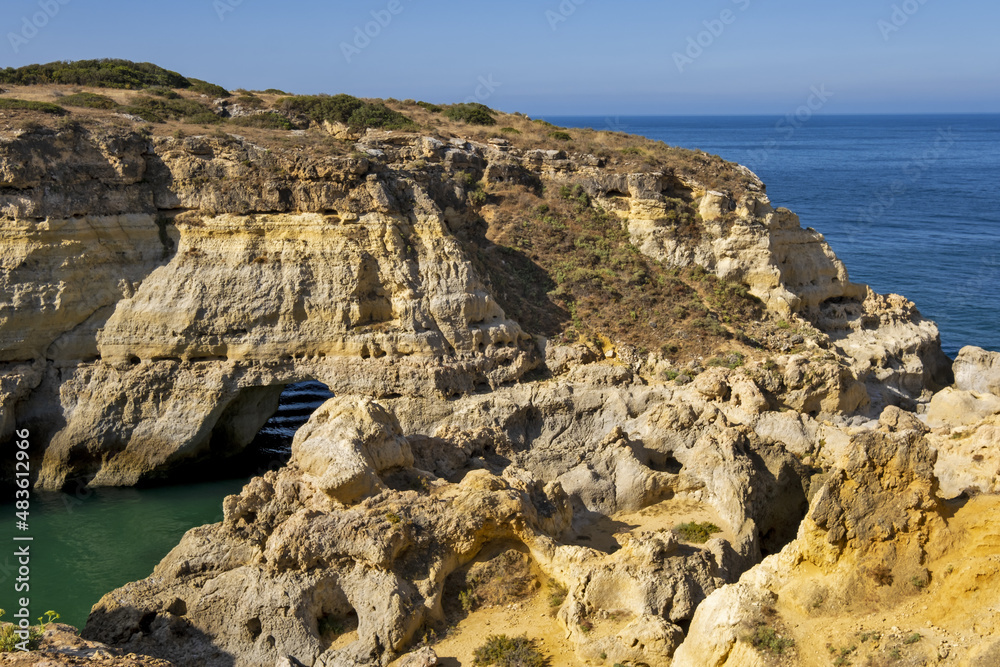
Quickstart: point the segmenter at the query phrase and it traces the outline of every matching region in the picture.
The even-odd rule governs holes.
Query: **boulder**
[[[956,386],[959,390],[1000,396],[1000,352],[987,351],[978,347],[968,346],[961,349],[953,365]]]

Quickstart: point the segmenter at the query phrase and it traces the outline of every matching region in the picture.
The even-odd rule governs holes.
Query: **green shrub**
[[[191,78],[187,80],[190,82],[189,88],[191,91],[206,95],[213,98],[225,98],[230,96],[229,91],[222,87],[199,79]]]
[[[549,136],[554,139],[561,141],[571,141],[572,137],[568,132],[561,131],[550,132]]]
[[[794,639],[784,638],[778,635],[775,630],[769,627],[761,625],[756,628],[753,633],[744,639],[756,649],[762,651],[778,655],[782,654],[785,650],[795,645]]]
[[[139,89],[157,86],[168,88],[190,88],[193,81],[173,72],[150,63],[139,63],[118,59],[101,59],[97,60],[59,61],[46,64],[35,64],[17,68],[7,68],[0,71],[0,82],[15,85],[33,85],[50,84],[79,85],[112,88]]]
[[[475,650],[473,665],[495,665],[499,667],[545,667],[549,664],[549,660],[539,649],[539,643],[537,639],[528,639],[526,635],[511,638],[506,635],[490,635],[484,644]]]
[[[194,100],[182,99],[171,100],[142,96],[138,96],[130,100],[127,106],[121,109],[126,113],[138,116],[149,122],[155,123],[162,122],[167,119],[182,119],[194,122],[218,122],[218,117],[213,121],[202,115],[207,113],[215,116],[207,106]],[[193,119],[198,116],[198,120]]]
[[[712,367],[718,367],[727,368],[731,370],[741,367],[745,364],[745,357],[742,353],[734,352],[727,355],[714,357],[707,362],[707,366]]]
[[[104,109],[116,109],[119,104],[109,97],[95,93],[81,92],[60,98],[60,103],[65,106]]]
[[[264,104],[263,99],[258,96],[251,93],[244,93],[237,96],[235,102],[240,105],[256,109],[263,108]]]
[[[521,135],[522,132],[512,127],[504,127],[500,129],[500,133],[504,134],[517,135]]]
[[[48,625],[58,619],[60,615],[53,611],[47,611],[44,617],[38,619],[39,625],[30,627],[28,631],[27,648],[32,651],[39,649],[41,639]],[[0,653],[19,651],[17,645],[23,641],[20,635],[16,634],[17,626],[13,624],[3,624],[0,628]],[[6,612],[0,608],[0,618]]]
[[[920,634],[915,632],[910,635],[904,639],[903,643],[907,645],[915,644],[915,643],[919,642],[922,637]]]
[[[480,183],[477,188],[469,193],[470,202],[477,206],[483,206],[488,200],[488,194]]]
[[[421,107],[430,112],[435,113],[441,113],[444,108],[438,105],[422,101],[419,101],[415,103]]]
[[[390,109],[380,102],[370,103],[346,94],[339,94],[332,96],[326,95],[286,97],[279,101],[280,108],[286,112],[304,115],[316,122],[338,122],[357,128],[366,128],[401,129],[414,126],[412,120],[401,114]]]
[[[231,119],[232,123],[238,126],[245,127],[251,127],[263,129],[290,130],[296,128],[288,119],[277,113],[265,113],[238,117]]]
[[[444,113],[446,117],[452,120],[463,122],[474,125],[489,126],[496,125],[496,120],[493,115],[495,112],[485,105],[477,103],[463,103],[450,106]]]
[[[673,530],[679,536],[686,541],[697,543],[705,543],[715,533],[721,532],[721,529],[713,523],[706,522],[702,523],[689,522],[677,525]]]
[[[65,115],[68,111],[61,106],[51,103],[8,98],[0,98],[0,109],[5,110],[23,110],[36,111],[56,115]]]
[[[215,125],[224,123],[226,120],[213,112],[207,110],[205,111],[199,112],[184,118],[184,121],[192,124],[209,125]]]
[[[167,99],[179,99],[181,96],[173,90],[161,87],[155,87],[144,90],[144,92],[148,94]]]
[[[273,88],[269,88],[260,92],[265,94],[278,95],[286,96],[290,94],[279,89]]]

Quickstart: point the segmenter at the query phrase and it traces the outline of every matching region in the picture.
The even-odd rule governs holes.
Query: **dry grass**
[[[448,119],[446,106],[437,112],[434,106],[390,99],[365,102],[384,102],[386,107],[402,114],[414,122],[414,132],[448,139],[457,136],[485,143],[495,137],[503,137],[514,147],[525,149],[563,150],[569,154],[592,155],[605,159],[607,170],[615,172],[670,171],[696,179],[713,189],[739,194],[745,189],[748,177],[729,163],[716,156],[666,145],[662,142],[617,132],[576,129],[568,130],[571,140],[559,139],[562,128],[518,114],[495,112],[496,126],[485,127]],[[0,96],[58,104],[61,97],[86,93],[106,96],[122,107],[132,106],[150,95],[150,90],[127,90],[65,85],[8,86]],[[290,146],[299,149],[327,150],[331,147],[318,140],[325,132],[315,124],[305,133],[314,137],[291,136],[285,129],[247,128],[226,122],[222,127],[268,147]],[[236,90],[229,100],[233,103],[256,108],[280,110],[287,95],[270,92]],[[154,134],[171,134],[179,129],[190,134],[203,133],[215,124],[179,119],[162,118],[165,122],[155,124]],[[73,119],[85,123],[105,123],[116,118],[117,109],[72,108]],[[197,102],[209,112],[214,101],[210,96],[188,89],[173,89],[171,97],[178,103]],[[16,124],[22,118],[15,113],[5,112],[3,118]],[[348,144],[336,155],[351,151]]]
[[[485,236],[470,238],[470,256],[505,311],[531,333],[566,342],[585,340],[597,346],[633,345],[640,353],[654,351],[671,358],[711,355],[724,348],[746,353],[734,340],[741,337],[735,324],[760,319],[762,304],[741,287],[722,283],[699,269],[679,271],[644,255],[633,245],[621,219],[594,205],[580,189],[550,188],[538,194],[523,186],[494,191],[487,198],[493,208]],[[695,212],[682,200],[674,200],[680,224],[697,225]]]

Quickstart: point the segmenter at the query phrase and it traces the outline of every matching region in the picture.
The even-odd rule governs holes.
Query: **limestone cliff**
[[[961,493],[996,493],[997,361],[985,351],[965,350],[952,372],[935,329],[907,299],[855,285],[823,237],[771,202],[755,174],[717,158],[607,133],[579,133],[575,150],[555,149],[545,127],[513,114],[503,138],[452,122],[415,103],[406,109],[421,122],[410,130],[380,131],[305,122],[295,131],[154,133],[97,113],[87,122],[0,132],[0,439],[27,427],[41,456],[38,488],[176,481],[197,462],[227,465],[275,411],[283,387],[311,378],[335,393],[296,434],[289,461],[226,499],[224,522],[191,530],[149,577],[107,594],[95,607],[83,634],[112,646],[185,665],[386,665],[420,643],[416,664],[434,664],[435,637],[489,607],[537,604],[543,584],[554,592],[538,623],[563,637],[567,662],[637,665],[761,664],[776,657],[810,665],[809,643],[858,610],[853,592],[887,618],[908,618],[898,603],[926,589],[943,601],[961,586],[937,584],[965,526],[984,538],[966,575],[993,580],[988,560],[996,551],[972,510],[994,511],[992,500],[963,504]],[[948,642],[970,627],[992,642],[996,625],[956,615]],[[905,639],[884,620],[875,625],[887,654]],[[958,654],[969,660],[996,654],[987,644]],[[921,644],[907,658],[931,657],[934,651]]]
[[[264,422],[282,386],[309,378],[323,381],[336,393],[413,397],[452,396],[516,381],[544,362],[530,333],[508,317],[484,282],[481,254],[470,240],[477,215],[464,196],[478,177],[487,188],[553,189],[576,183],[621,218],[636,248],[668,267],[697,263],[732,284],[744,284],[779,317],[801,316],[819,327],[819,344],[830,348],[839,386],[812,409],[852,410],[911,400],[946,381],[935,329],[904,302],[880,301],[852,282],[820,235],[800,229],[792,213],[772,209],[757,178],[746,171],[736,200],[673,173],[614,173],[598,158],[516,149],[501,141],[485,144],[410,134],[368,132],[353,155],[334,157],[269,150],[237,137],[150,138],[135,132],[75,128],[7,134],[0,144],[3,274],[0,278],[0,356],[3,362],[2,424],[7,438],[15,421],[49,441],[39,486],[58,489],[69,477],[113,486],[164,475],[183,461],[237,452]],[[674,201],[686,201],[699,212],[700,236],[689,239],[667,214]]]

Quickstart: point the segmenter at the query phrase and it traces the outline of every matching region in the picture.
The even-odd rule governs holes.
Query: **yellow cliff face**
[[[692,339],[733,337],[719,320],[738,326],[718,298],[718,289],[733,289],[766,308],[758,335],[784,340],[777,351],[794,351],[796,337],[775,329],[776,318],[792,318],[817,338],[800,350],[814,356],[834,342],[821,375],[788,380],[787,406],[806,411],[859,409],[866,405],[878,364],[851,361],[854,347],[810,327],[834,301],[845,313],[834,323],[848,331],[869,330],[864,288],[853,284],[820,235],[801,228],[793,213],[771,207],[756,176],[732,166],[739,192],[720,193],[672,170],[623,174],[592,155],[513,148],[504,139],[483,143],[374,131],[359,137],[353,154],[272,150],[235,136],[152,138],[128,131],[71,129],[1,137],[0,260],[6,270],[0,278],[0,361],[4,361],[3,425],[29,415],[49,445],[39,484],[54,489],[76,475],[98,484],[130,484],[205,455],[214,429],[240,415],[239,433],[255,431],[244,404],[292,382],[316,378],[338,393],[448,397],[516,381],[542,364],[546,344],[501,306],[501,298],[544,325],[545,336],[603,339],[601,353],[650,369],[664,362],[649,353],[671,354],[670,336]],[[933,374],[936,331],[904,313],[890,322],[903,342],[890,350],[869,339],[866,352],[889,365],[883,384],[906,372],[905,396],[919,396]],[[718,287],[676,285],[696,303],[648,305],[692,330],[660,334],[652,322],[637,344],[585,332],[609,321],[618,329],[646,327],[646,305],[639,299],[616,315],[612,309],[648,284],[666,285],[673,271],[695,266]],[[537,201],[543,193],[580,227],[580,238],[565,238],[562,247],[579,255],[539,257],[533,246],[537,236],[570,229]],[[572,315],[583,302],[597,314],[591,322]],[[513,248],[498,245],[507,233],[519,235]],[[622,272],[628,282],[611,286],[603,281]]]

